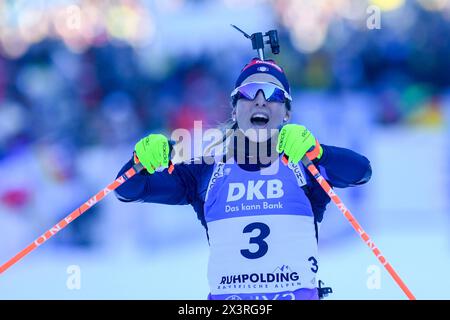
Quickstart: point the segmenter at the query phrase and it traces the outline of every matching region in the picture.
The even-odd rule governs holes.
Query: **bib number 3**
[[[265,223],[256,222],[248,225],[243,229],[243,233],[251,233],[255,230],[260,230],[259,235],[254,237],[250,237],[249,242],[251,244],[258,244],[258,250],[254,252],[247,249],[240,250],[242,256],[248,259],[256,259],[260,258],[266,254],[268,250],[268,244],[264,240],[270,233],[270,228]]]

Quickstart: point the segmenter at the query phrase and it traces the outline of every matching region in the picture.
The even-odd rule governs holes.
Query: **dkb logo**
[[[254,180],[250,180],[247,182],[247,186],[243,183],[229,183],[228,193],[227,198],[227,202],[238,201],[246,195],[246,200],[253,200],[256,196],[256,199],[261,200],[266,199],[281,198],[284,194],[282,181],[278,179],[273,179],[271,180],[259,180],[255,182]],[[265,194],[262,193],[261,190],[266,183]]]

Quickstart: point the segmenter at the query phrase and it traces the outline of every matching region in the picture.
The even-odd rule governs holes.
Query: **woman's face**
[[[276,102],[270,102],[266,101],[263,92],[259,91],[255,99],[251,100],[244,99],[242,98],[238,100],[235,108],[233,111],[233,115],[236,119],[239,129],[241,129],[247,137],[253,141],[265,141],[275,133],[281,126],[290,119],[290,113],[286,108],[284,103]],[[282,84],[273,76],[266,74],[254,74],[246,79],[242,84],[245,84],[251,82],[271,82],[283,88]]]

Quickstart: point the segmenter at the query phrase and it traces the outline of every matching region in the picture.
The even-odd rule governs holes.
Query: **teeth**
[[[270,118],[268,116],[268,115],[261,113],[256,113],[252,115],[252,118],[257,118],[255,117],[266,119]]]

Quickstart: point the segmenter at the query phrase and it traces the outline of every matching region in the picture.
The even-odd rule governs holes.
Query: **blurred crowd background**
[[[249,34],[277,29],[282,53],[273,56],[267,48],[265,52],[285,69],[293,91],[293,122],[304,124],[312,130],[322,143],[350,148],[365,155],[371,160],[374,173],[372,181],[364,187],[339,191],[350,208],[388,257],[412,283],[418,298],[450,298],[446,290],[429,291],[430,282],[449,283],[445,270],[450,270],[449,207],[449,188],[450,50],[450,1],[446,0],[304,0],[217,0],[122,0],[110,1],[70,0],[0,1],[0,263],[4,262],[110,182],[130,156],[138,139],[152,132],[170,135],[177,128],[193,129],[194,120],[203,122],[203,128],[216,127],[230,116],[229,94],[242,67],[256,54],[249,41],[229,25],[234,23]],[[0,298],[206,298],[206,237],[191,208],[122,203],[110,196],[4,275],[0,281]],[[337,210],[330,205],[322,232],[325,282],[338,287],[335,298],[402,298],[401,293],[384,273],[385,287],[377,291],[366,288],[367,265],[378,263]],[[91,289],[74,293],[66,289],[64,280],[54,282],[54,277],[65,278],[65,266],[68,260],[92,274]],[[173,288],[173,280],[162,280],[158,275],[179,272],[174,261],[187,262],[184,270],[191,280],[180,279],[180,288]],[[113,265],[122,270],[110,271],[107,286],[96,275]],[[150,275],[140,269],[154,265],[158,262],[160,267]],[[444,272],[430,275],[428,261]],[[153,280],[143,285],[137,275]],[[198,287],[186,282],[199,281]],[[54,283],[42,291],[43,284]],[[350,258],[352,269],[345,263]]]

